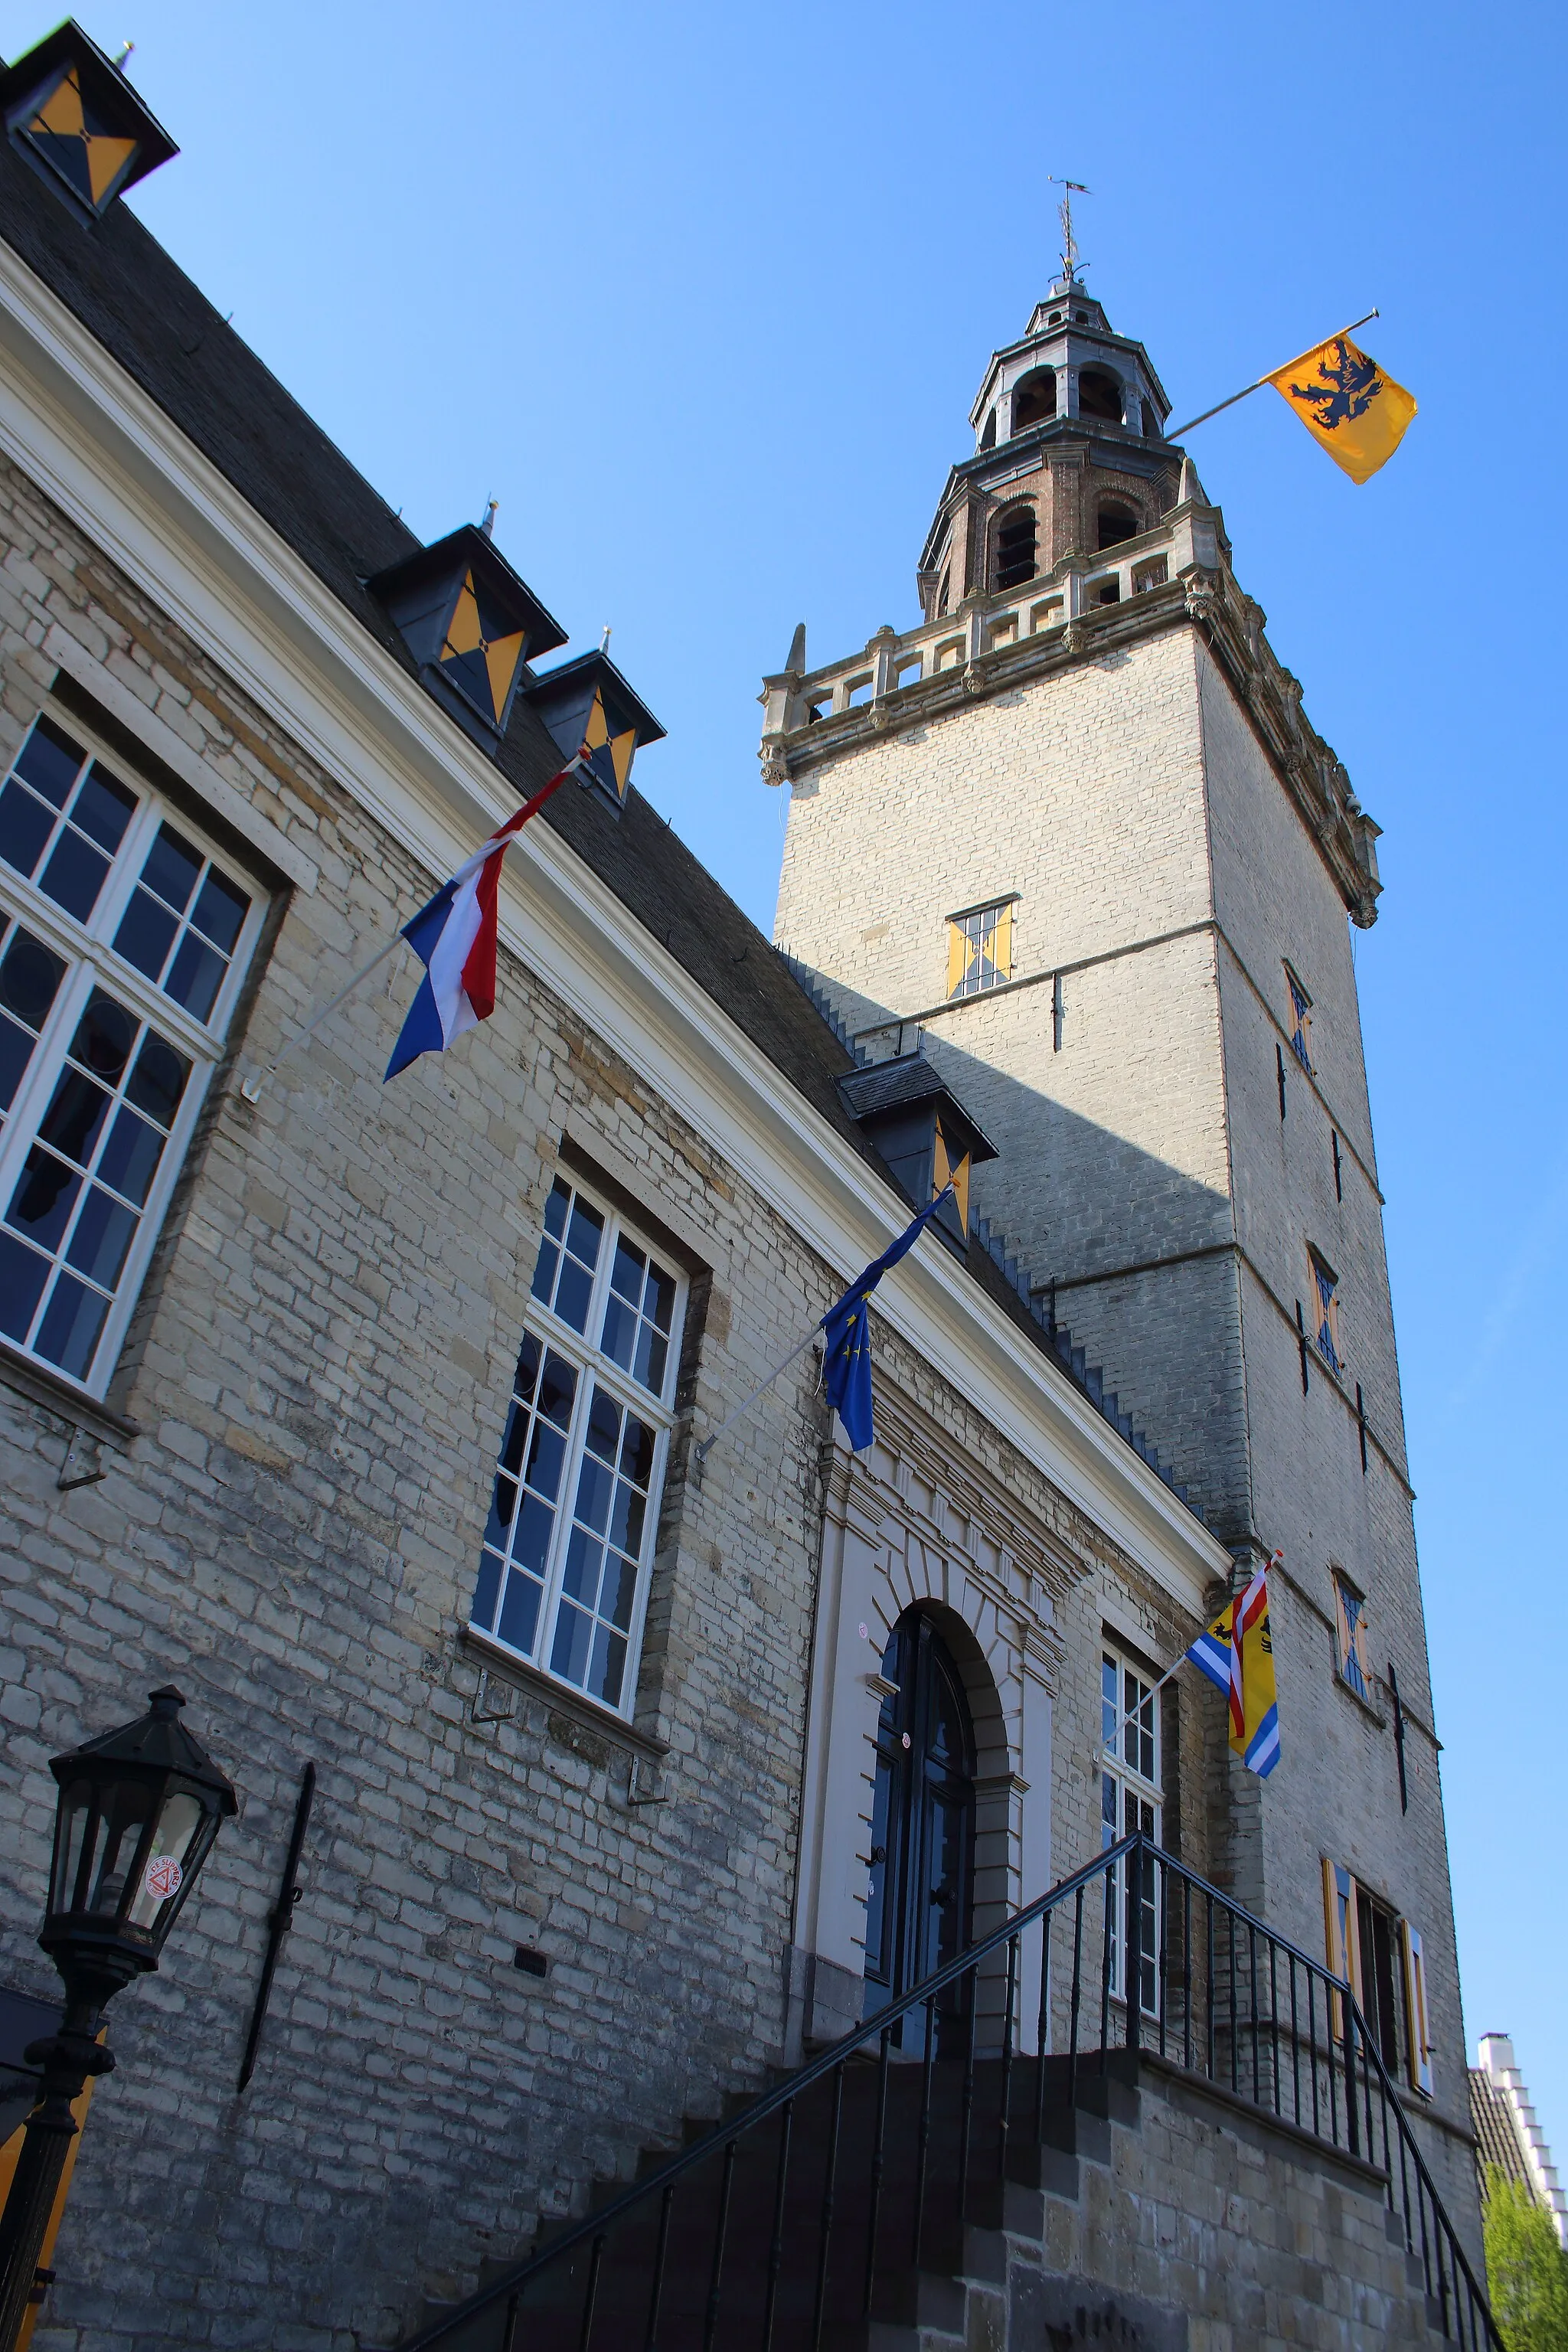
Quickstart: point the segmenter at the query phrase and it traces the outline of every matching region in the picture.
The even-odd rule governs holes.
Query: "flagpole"
[[[1148,1693],[1147,1697],[1152,1699],[1173,1679],[1182,1664],[1189,1662],[1191,1644],[1177,1658]],[[1284,1555],[1281,1549],[1275,1549],[1265,1561],[1265,1573],[1282,1563]],[[1147,1704],[1146,1700],[1139,1704]]]
[[[812,1329],[802,1342],[767,1373],[748,1396],[731,1412],[715,1430],[694,1448],[694,1459],[700,1467],[704,1464],[708,1453],[732,1423],[739,1420],[778,1378],[806,1352],[828,1319],[826,1316]],[[951,1180],[933,1199],[921,1219],[927,1219],[955,1190]]]
[[[741,1418],[769,1387],[812,1347],[821,1326],[815,1326],[803,1341],[768,1372],[744,1400],[732,1410],[714,1431],[694,1449],[694,1457],[700,1465],[704,1463],[708,1453],[732,1423]]]
[[[1162,437],[1170,442],[1177,441],[1184,435],[1271,383],[1274,376],[1321,347],[1322,342],[1337,341],[1380,316],[1380,310],[1375,308],[1363,317],[1304,351],[1236,394],[1190,420],[1180,427],[1166,431]]]
[[[249,1102],[255,1104],[285,1059],[302,1047],[324,1024],[394,952],[405,936],[401,926],[390,940],[282,1047],[273,1060],[258,1073],[242,1082],[239,1093]],[[527,821],[541,809],[558,788],[584,763],[584,751],[581,751],[526,803],[504,836],[492,835],[504,852]]]

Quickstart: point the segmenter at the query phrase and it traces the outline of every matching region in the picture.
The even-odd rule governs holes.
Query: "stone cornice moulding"
[[[435,877],[447,872],[512,804],[504,779],[9,247],[0,242],[0,446],[168,617]],[[592,1028],[653,1083],[668,1102],[845,1280],[894,1236],[889,1194],[846,1139],[779,1081],[778,1071],[554,832],[534,825],[513,849],[501,903],[501,939]],[[1230,1564],[1219,1543],[1005,1316],[932,1245],[910,1253],[878,1295],[880,1314],[1097,1525],[1196,1614],[1207,1582]]]

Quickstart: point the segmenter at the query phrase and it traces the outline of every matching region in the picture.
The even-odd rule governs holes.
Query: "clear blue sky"
[[[905,5],[503,6],[83,0],[83,20],[107,47],[134,35],[133,77],[185,151],[132,201],[213,299],[424,536],[500,501],[499,541],[582,646],[612,621],[616,656],[670,730],[637,781],[763,926],[771,923],[784,807],[758,783],[756,688],[804,615],[817,660],[914,619],[913,562],[988,352],[1021,331],[1056,253],[1050,173],[1087,181],[1081,244],[1114,325],[1144,339],[1180,417],[1377,303],[1384,315],[1364,340],[1422,404],[1403,450],[1367,488],[1351,487],[1267,393],[1193,436],[1190,448],[1233,533],[1238,572],[1384,836],[1384,912],[1358,951],[1418,1511],[1469,2033],[1510,2029],[1558,2158],[1568,2167],[1568,1903],[1562,1765],[1568,1676],[1560,1496],[1568,1454],[1559,1361],[1567,1312],[1563,611],[1564,17],[1561,7],[1144,5],[980,10]],[[52,21],[5,9],[13,56]]]

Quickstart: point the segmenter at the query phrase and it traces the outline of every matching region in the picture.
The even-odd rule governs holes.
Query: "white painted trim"
[[[510,803],[503,778],[7,246],[0,245],[0,446],[280,727],[437,876],[449,871]],[[734,1167],[847,1279],[893,1236],[900,1216],[887,1191],[842,1136],[781,1082],[778,1072],[549,826],[532,825],[510,856],[501,936]],[[1195,1617],[1209,1582],[1229,1571],[1229,1555],[1053,1365],[929,1238],[902,1261],[878,1295],[884,1318]],[[278,1010],[264,987],[256,1024],[263,1029]]]

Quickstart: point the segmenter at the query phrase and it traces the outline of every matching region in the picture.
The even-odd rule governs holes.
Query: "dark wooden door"
[[[929,1616],[910,1610],[896,1624],[883,1656],[881,1673],[897,1689],[884,1699],[879,1719],[867,1942],[867,2015],[872,2015],[958,1953],[972,1940],[974,1798],[974,1744],[970,1713],[956,1666]],[[911,2019],[900,2042],[906,2049],[924,2042],[921,2020]],[[939,2005],[943,2021],[962,2013],[955,1991]]]

